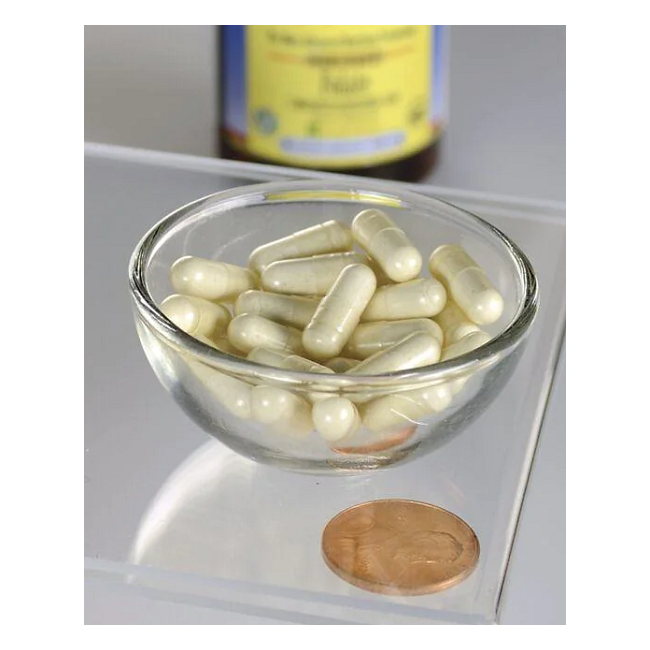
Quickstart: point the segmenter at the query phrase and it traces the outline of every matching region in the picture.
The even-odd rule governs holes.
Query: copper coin
[[[468,577],[477,565],[480,550],[478,540],[473,530],[461,519],[452,513],[430,504],[410,500],[388,499],[363,503],[342,511],[327,524],[322,534],[322,552],[328,567],[342,579],[360,588],[377,593],[395,595],[423,595],[447,589]]]
[[[374,442],[362,445],[341,447],[332,447],[332,450],[340,454],[370,454],[388,450],[400,445],[411,437],[416,432],[417,426],[411,426],[392,433],[390,435],[381,437],[380,439]]]

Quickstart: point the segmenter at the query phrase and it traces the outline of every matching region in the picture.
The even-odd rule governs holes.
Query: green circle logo
[[[272,134],[277,130],[278,122],[277,118],[273,112],[265,108],[257,109],[253,114],[253,122],[258,131],[263,134]]]

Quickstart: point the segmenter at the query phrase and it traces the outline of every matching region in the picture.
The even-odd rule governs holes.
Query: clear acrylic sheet
[[[501,228],[524,249],[538,273],[542,307],[515,375],[488,411],[465,432],[427,457],[393,468],[356,476],[319,476],[294,474],[244,460],[200,431],[166,395],[149,368],[134,331],[125,274],[129,255],[144,232],[167,212],[198,197],[237,185],[297,177],[319,177],[311,172],[89,145],[86,151],[86,452],[85,457],[86,575],[157,598],[303,623],[495,623],[510,549],[564,331],[565,289],[565,230],[562,205],[486,196],[416,185],[412,190],[437,196],[479,214]],[[320,556],[320,536],[329,519],[343,509],[363,501],[394,497],[430,502],[454,512],[472,526],[481,543],[478,568],[466,581],[442,593],[415,597],[382,596],[366,592],[343,582],[328,569]]]

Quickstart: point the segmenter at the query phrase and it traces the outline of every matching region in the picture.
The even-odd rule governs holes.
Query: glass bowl
[[[136,328],[145,353],[158,379],[189,417],[208,433],[244,457],[296,471],[339,472],[377,469],[431,452],[460,433],[493,402],[513,372],[538,309],[538,291],[535,273],[523,252],[499,230],[482,219],[448,203],[369,181],[292,181],[251,185],[210,195],[179,208],[156,224],[139,242],[130,260],[129,273]],[[334,219],[349,225],[356,214],[369,207],[380,208],[404,230],[423,256],[422,277],[429,277],[427,261],[432,250],[444,243],[460,244],[481,265],[504,299],[504,313],[496,324],[482,327],[492,337],[485,345],[453,359],[414,369],[371,376],[299,372],[261,365],[220,350],[180,330],[160,309],[161,302],[173,292],[168,271],[176,259],[189,254],[246,267],[252,249],[307,227]],[[313,405],[329,397],[346,398],[359,412],[362,426],[345,439],[329,443],[313,427],[309,416]],[[423,395],[450,395],[449,399],[426,401],[437,406],[413,411],[399,406]],[[259,406],[261,394],[268,396],[265,410]],[[300,409],[283,411],[287,404],[300,404]]]

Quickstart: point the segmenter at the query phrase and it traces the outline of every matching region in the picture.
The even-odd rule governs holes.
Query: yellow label
[[[427,147],[436,138],[436,129],[430,118],[433,32],[431,26],[247,26],[246,43],[248,111],[247,115],[246,149],[254,155],[281,163],[328,168],[362,167],[392,161],[412,154]]]

